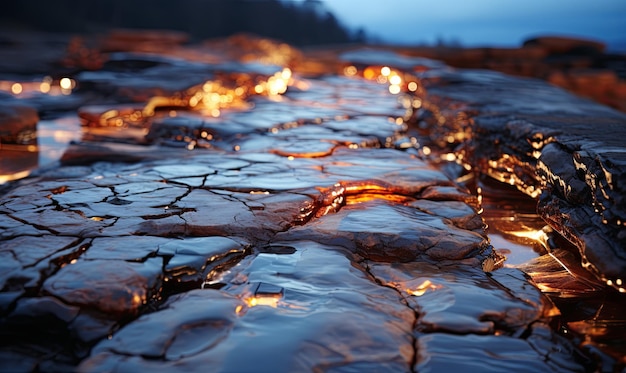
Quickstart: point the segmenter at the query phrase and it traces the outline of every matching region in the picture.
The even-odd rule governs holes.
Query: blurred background
[[[472,46],[501,46],[505,47],[518,46],[525,40],[542,35],[558,35],[599,40],[607,44],[608,50],[619,51],[626,51],[626,0],[611,0],[592,2],[583,0],[557,1],[533,0],[517,1],[483,0],[466,1],[460,0],[429,1],[419,0],[392,0],[378,1],[340,0],[329,0],[324,3],[350,28],[363,27],[371,37],[387,43],[411,45],[420,44],[434,45],[439,44]]]
[[[364,42],[401,45],[492,46],[519,46],[523,40],[539,35],[566,35],[603,41],[609,51],[626,51],[626,0],[604,0],[596,2],[581,0],[558,1],[530,0],[523,1],[475,0],[470,2],[461,0],[433,1],[411,0],[232,0],[225,1],[211,0],[30,0],[6,2],[0,15],[0,29],[80,33],[99,33],[111,28],[171,29],[186,32],[195,40],[226,36],[239,32],[247,32],[283,40],[295,45],[310,45]]]

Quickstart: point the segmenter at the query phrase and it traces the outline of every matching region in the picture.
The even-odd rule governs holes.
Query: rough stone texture
[[[280,68],[245,63],[249,52],[265,61],[290,48],[260,40],[243,38],[229,41],[238,62],[215,64],[216,56],[181,48],[159,48],[160,57],[128,53],[116,55],[94,72],[76,74],[97,105],[71,111],[81,115],[84,137],[66,150],[59,166],[39,170],[30,177],[3,187],[0,203],[0,342],[0,366],[15,371],[368,371],[413,371],[468,366],[480,371],[515,369],[581,371],[599,365],[549,326],[559,322],[558,310],[520,270],[500,267],[479,212],[481,202],[426,159],[425,138],[412,137],[407,124],[416,108],[424,121],[437,120],[432,138],[443,135],[445,146],[455,146],[452,126],[468,124],[498,132],[501,123],[488,118],[513,117],[529,121],[512,137],[522,145],[535,128],[526,109],[543,118],[546,110],[621,118],[608,109],[590,105],[570,109],[578,100],[547,90],[543,109],[537,106],[537,82],[475,105],[470,93],[519,81],[487,73],[455,73],[437,63],[391,55],[353,53],[336,63],[387,64],[426,72],[414,95],[390,95],[388,87],[356,77],[327,74],[304,80]],[[533,171],[544,159],[540,157],[517,174],[537,190],[542,187]],[[485,173],[497,174],[464,142],[466,152],[459,152]],[[242,96],[233,106],[211,106],[212,99],[236,102],[235,96]],[[290,84],[284,95],[271,94],[271,81],[279,87]],[[485,145],[485,154],[504,155]],[[230,83],[246,88],[237,95]],[[438,97],[452,105],[439,107]],[[511,146],[510,157],[522,157]],[[457,121],[447,121],[469,108]],[[454,139],[479,141],[481,136]],[[298,53],[286,54],[292,63]],[[427,95],[423,83],[432,84]],[[552,143],[535,150],[549,150]],[[585,325],[571,324],[581,331]]]
[[[370,366],[378,369],[405,370],[413,354],[411,331],[413,312],[398,301],[398,294],[393,290],[376,285],[361,271],[354,268],[347,257],[340,251],[311,242],[295,243],[296,251],[290,255],[262,253],[255,257],[241,275],[248,277],[247,283],[228,285],[225,292],[239,294],[237,298],[214,290],[196,290],[169,300],[160,311],[141,318],[118,333],[114,339],[102,343],[95,347],[91,358],[82,363],[78,370],[85,371],[114,369],[121,371],[145,368],[167,371],[173,369],[196,371],[207,369],[229,371],[244,371],[257,370],[284,371],[340,369],[357,369],[361,366]],[[248,299],[253,297],[259,283],[273,286],[279,293],[260,296],[257,289],[257,299],[276,301],[276,309],[270,305],[253,305]],[[140,343],[149,329],[159,336],[148,338],[159,347]]]
[[[345,247],[365,258],[380,261],[405,262],[420,260],[442,261],[447,260],[459,260],[472,257],[484,250],[488,244],[483,236],[449,225],[440,217],[421,212],[415,208],[375,201],[371,201],[352,206],[343,207],[340,211],[291,230],[285,234],[287,236],[313,240],[331,245]],[[278,236],[285,240],[284,235]]]
[[[138,308],[148,300],[160,285],[161,265],[160,260],[148,260],[143,263],[115,262],[94,260],[85,262],[79,261],[66,265],[50,279],[43,284],[42,291],[52,295],[71,305],[92,307],[105,314],[124,317],[138,313]]]
[[[462,160],[481,172],[513,185],[530,196],[540,196],[539,210],[543,218],[556,230],[577,246],[585,264],[601,279],[620,289],[626,275],[626,243],[623,233],[626,211],[623,199],[626,154],[620,134],[626,126],[626,115],[574,96],[536,80],[514,78],[488,71],[469,71],[460,73],[435,73],[424,82],[429,93],[424,98],[424,112],[417,118],[426,122],[439,121],[438,129],[431,135],[434,142],[443,147],[460,149]],[[451,138],[455,138],[451,143],[444,139]],[[428,118],[426,112],[435,113]]]

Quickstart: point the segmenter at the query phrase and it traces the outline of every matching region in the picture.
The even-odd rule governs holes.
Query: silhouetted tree
[[[205,0],[64,0],[7,1],[0,13],[0,23],[43,31],[54,32],[88,33],[101,32],[111,28],[168,29],[188,32],[195,39],[226,36],[239,32],[248,32],[269,37],[277,38],[296,45],[342,43],[364,41],[365,36],[363,32],[352,33],[343,26],[333,14],[329,12],[320,0],[306,0],[302,2],[285,2],[278,0],[227,0],[223,1]]]

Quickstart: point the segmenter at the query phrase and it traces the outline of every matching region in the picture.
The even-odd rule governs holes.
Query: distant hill
[[[113,28],[166,29],[188,32],[194,40],[226,36],[242,31],[279,39],[295,45],[306,45],[363,42],[366,37],[362,31],[353,33],[339,23],[336,17],[318,0],[291,1],[269,0],[79,0],[29,0],[4,2],[0,15],[0,23],[6,28],[26,29],[51,32],[98,33]]]

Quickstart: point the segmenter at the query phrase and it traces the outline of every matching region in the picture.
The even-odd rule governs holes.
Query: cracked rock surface
[[[622,138],[626,122],[626,114],[575,96],[537,80],[513,78],[496,72],[471,70],[461,72],[437,71],[423,81],[429,88],[421,118],[427,122],[439,121],[435,131],[430,135],[433,142],[461,153],[463,162],[470,164],[478,171],[515,186],[521,191],[533,197],[538,197],[538,212],[547,223],[577,247],[585,267],[596,275],[599,279],[623,293],[626,274],[626,237],[623,232],[626,219],[624,180],[626,173],[626,150]]]
[[[235,64],[220,67],[195,61],[120,54],[101,70],[84,75],[85,89],[101,98],[103,107],[83,106],[75,111],[84,121],[83,138],[67,148],[59,166],[45,168],[2,189],[0,212],[0,371],[285,371],[432,371],[466,369],[477,371],[527,370],[540,371],[586,371],[592,363],[573,342],[555,331],[559,311],[521,270],[494,265],[500,258],[491,245],[481,216],[479,200],[426,160],[403,118],[408,107],[383,84],[334,74],[311,77],[278,97],[253,97],[243,109],[214,108],[214,116],[196,110],[177,96],[157,114],[128,108],[147,96],[174,94],[216,75],[237,72],[264,79],[282,71]],[[122,83],[119,73],[125,61],[136,70]],[[171,79],[170,75],[184,70],[184,79]],[[108,108],[118,115],[108,123]],[[405,63],[424,64],[424,60],[401,60]],[[432,69],[446,69],[433,62]],[[171,105],[180,113],[170,115]]]

